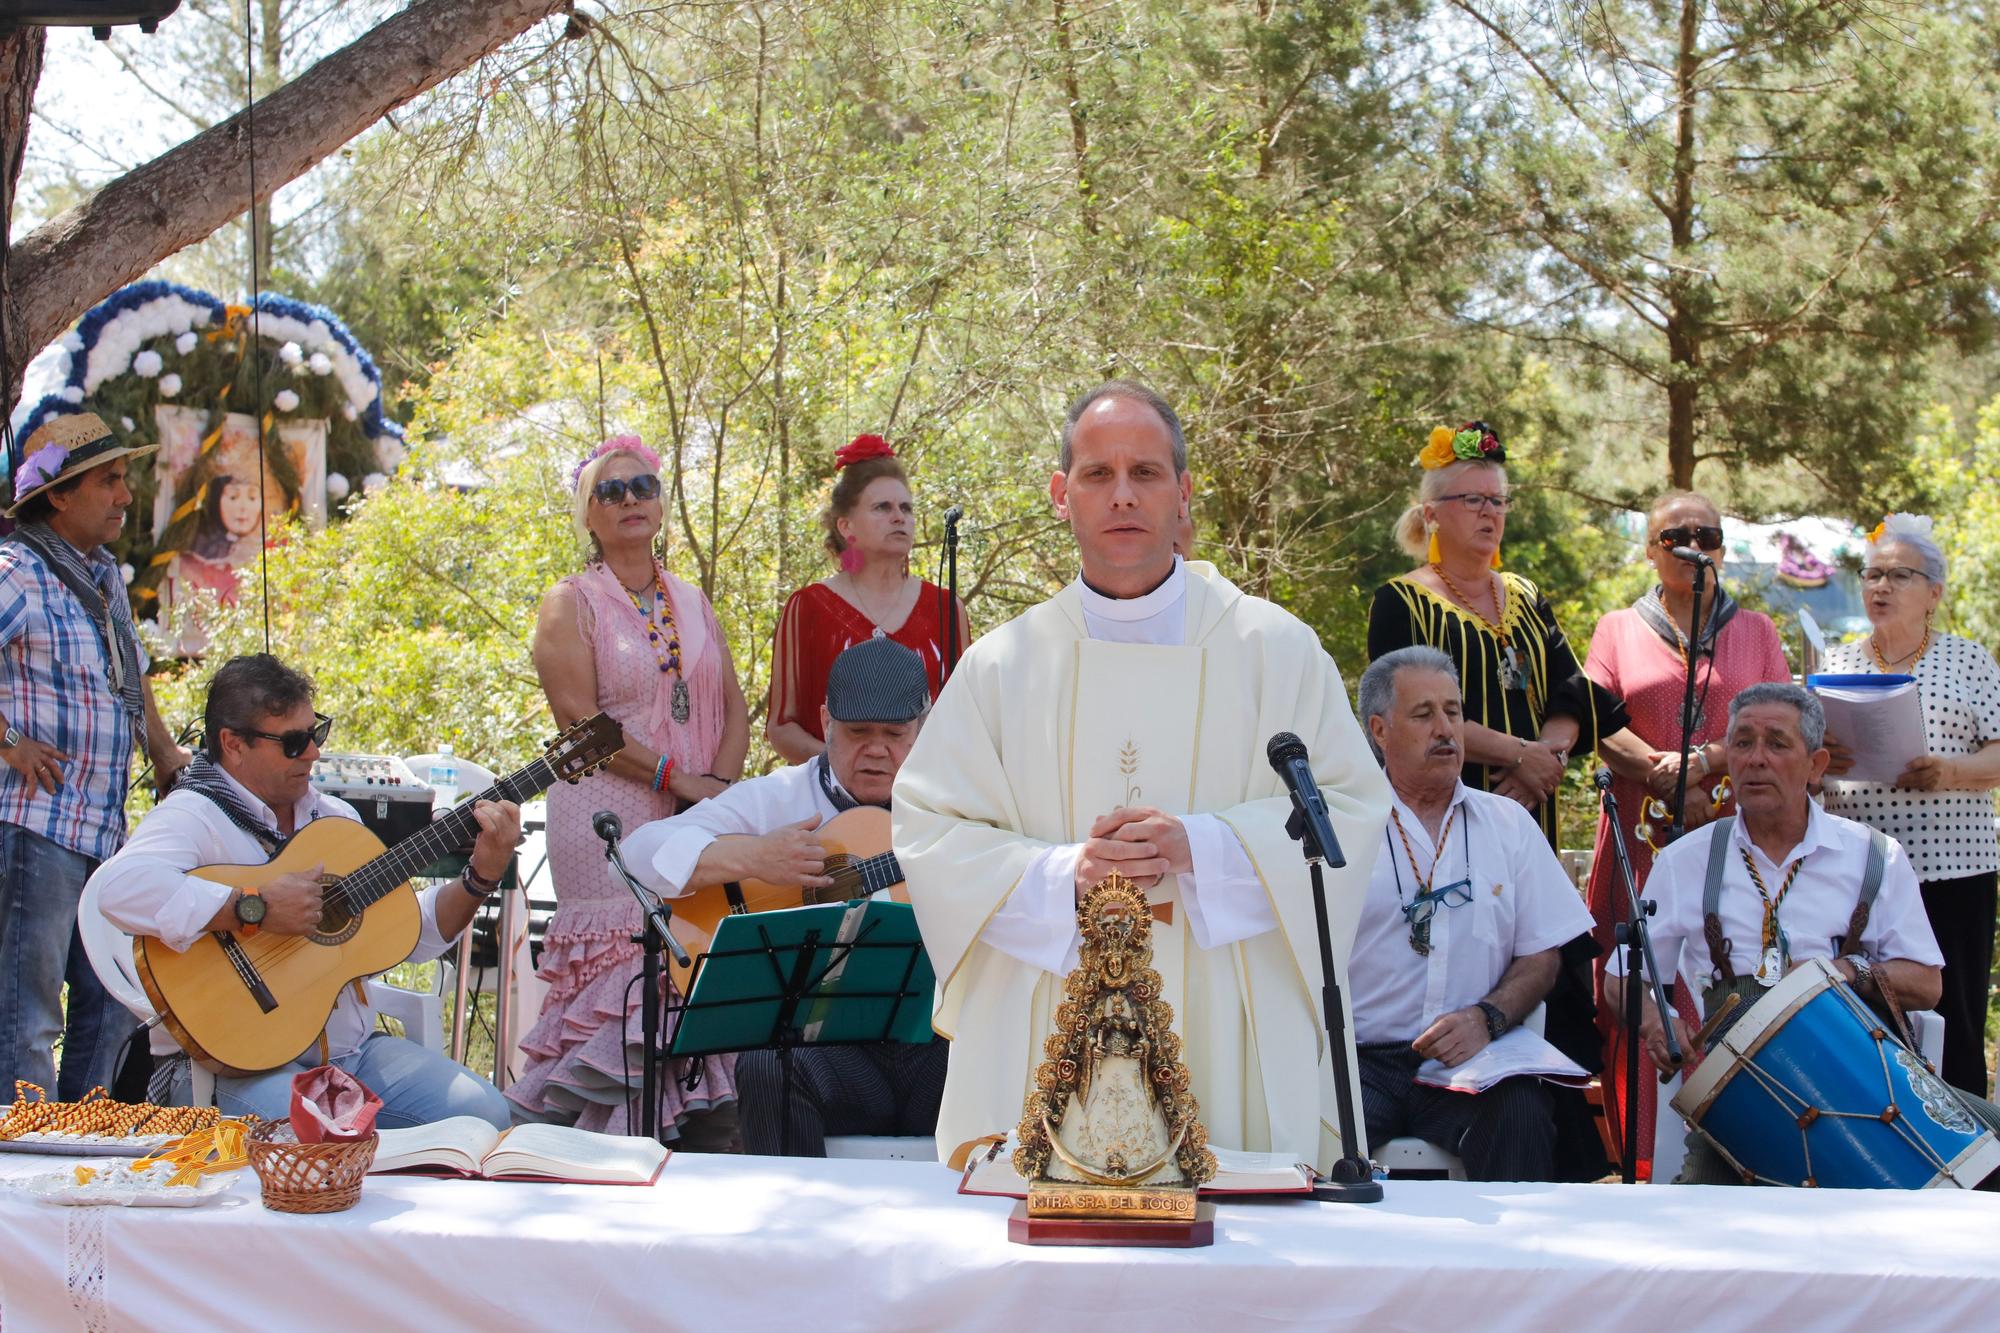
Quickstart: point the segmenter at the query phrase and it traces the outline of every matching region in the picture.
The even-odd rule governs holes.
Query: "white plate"
[[[235,1172],[209,1173],[192,1185],[170,1186],[165,1183],[178,1170],[172,1163],[158,1162],[143,1172],[134,1172],[130,1160],[93,1160],[79,1164],[94,1168],[98,1173],[88,1184],[78,1185],[72,1167],[33,1176],[16,1182],[16,1188],[48,1203],[82,1206],[194,1207],[208,1202],[230,1187]]]

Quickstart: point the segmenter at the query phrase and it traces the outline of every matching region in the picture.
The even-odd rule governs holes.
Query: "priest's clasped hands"
[[[1100,817],[1092,824],[1077,864],[1075,879],[1076,900],[1080,903],[1087,892],[1116,870],[1142,889],[1150,889],[1168,873],[1193,873],[1192,856],[1186,831],[1180,819],[1153,807],[1122,807]]]

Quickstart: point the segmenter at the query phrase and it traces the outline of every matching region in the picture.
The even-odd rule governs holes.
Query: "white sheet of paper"
[[[1828,735],[1837,739],[1854,755],[1853,766],[1839,781],[1890,783],[1900,776],[1910,762],[1927,751],[1920,694],[1915,681],[1883,688],[1815,688],[1825,710]]]
[[[1801,606],[1796,613],[1806,650],[1803,674],[1809,675],[1819,670],[1826,657],[1827,645],[1823,631],[1810,611]]]
[[[1428,1086],[1469,1093],[1482,1093],[1507,1077],[1528,1075],[1580,1086],[1590,1078],[1587,1072],[1532,1030],[1516,1026],[1459,1066],[1448,1067],[1433,1058],[1419,1066],[1415,1081]]]

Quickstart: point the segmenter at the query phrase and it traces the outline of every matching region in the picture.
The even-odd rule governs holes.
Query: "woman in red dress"
[[[934,700],[952,663],[969,643],[969,624],[962,604],[944,590],[908,572],[915,525],[912,496],[902,466],[881,436],[862,435],[835,453],[838,473],[828,506],[821,515],[827,551],[840,563],[839,572],[799,590],[788,600],[775,631],[766,738],[789,763],[806,762],[824,749],[821,710],[832,662],[847,646],[882,634],[920,653]],[[947,645],[946,625],[955,626],[955,643]]]
[[[1699,494],[1674,490],[1657,498],[1649,510],[1645,554],[1659,581],[1631,607],[1608,613],[1597,624],[1586,663],[1587,675],[1625,700],[1630,728],[1605,739],[1599,752],[1610,769],[1636,884],[1643,894],[1656,846],[1664,846],[1672,818],[1665,812],[1683,765],[1687,766],[1686,825],[1691,829],[1733,810],[1725,792],[1725,738],[1730,700],[1756,682],[1789,680],[1790,671],[1777,630],[1767,615],[1739,608],[1715,579],[1709,580],[1703,597],[1701,632],[1693,635],[1693,566],[1671,555],[1674,547],[1695,547],[1709,554],[1719,575],[1726,555],[1721,517],[1714,503]],[[1617,924],[1628,916],[1627,900],[1611,846],[1609,823],[1601,814],[1587,895],[1603,954],[1597,960],[1599,991],[1598,1023],[1605,1040],[1604,1109],[1615,1138],[1622,1142],[1624,1101],[1623,1014],[1602,1003],[1602,978]],[[1642,1180],[1650,1177],[1658,1085],[1642,1056],[1638,1108],[1636,1170]],[[1695,648],[1696,724],[1685,756],[1679,746],[1690,637]],[[1681,986],[1676,1001],[1690,1032],[1698,1026],[1687,986]],[[1662,970],[1673,970],[1677,960],[1659,958]]]

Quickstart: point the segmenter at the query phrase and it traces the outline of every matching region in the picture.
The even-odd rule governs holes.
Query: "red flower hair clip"
[[[843,469],[857,462],[877,458],[895,458],[895,451],[883,437],[873,434],[862,434],[855,437],[852,441],[836,450],[835,457],[836,470]]]

